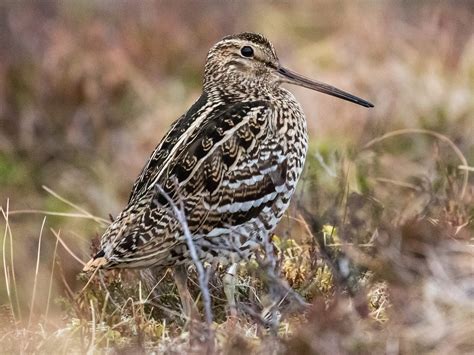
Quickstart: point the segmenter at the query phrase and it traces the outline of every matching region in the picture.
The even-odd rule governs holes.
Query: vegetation
[[[196,2],[71,1],[7,1],[0,4],[0,196],[1,204],[0,351],[7,353],[180,353],[189,352],[342,354],[349,353],[472,353],[474,328],[474,166],[474,7],[470,1],[340,1],[256,2],[210,1]],[[237,318],[227,318],[220,269],[210,277],[213,320],[211,340],[202,322],[183,319],[178,294],[168,272],[150,293],[132,271],[99,273],[90,279],[79,272],[90,256],[111,215],[119,212],[142,165],[171,122],[186,110],[199,95],[206,50],[224,35],[244,31],[262,32],[273,42],[283,64],[296,71],[340,87],[370,100],[377,107],[369,110],[302,89],[291,88],[307,113],[311,146],[300,188],[273,238],[279,280],[268,274],[264,257],[241,266],[238,290],[239,310]],[[191,291],[202,311],[201,292],[195,270],[191,269]],[[272,298],[272,284],[293,288],[280,299]],[[309,305],[300,305],[297,294]]]

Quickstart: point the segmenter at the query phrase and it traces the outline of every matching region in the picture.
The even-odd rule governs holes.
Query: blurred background
[[[44,185],[94,215],[106,219],[117,214],[124,206],[134,181],[148,157],[168,128],[200,96],[203,67],[208,49],[225,35],[246,31],[261,32],[273,43],[282,63],[298,73],[339,87],[374,103],[376,108],[370,110],[327,96],[296,87],[289,88],[301,102],[308,119],[311,146],[307,169],[312,165],[317,172],[307,172],[304,179],[316,176],[319,193],[304,197],[323,216],[325,201],[337,192],[339,166],[348,161],[355,162],[350,188],[359,192],[371,192],[387,209],[399,212],[392,219],[403,219],[401,211],[419,212],[436,198],[458,197],[464,187],[462,216],[470,218],[468,239],[472,237],[472,201],[473,179],[464,180],[466,170],[458,169],[463,163],[449,144],[435,137],[419,134],[395,136],[362,152],[365,144],[388,132],[403,129],[421,129],[435,131],[450,139],[472,167],[474,159],[474,1],[391,1],[387,0],[333,1],[114,1],[110,0],[20,1],[7,0],[0,3],[0,204],[5,212],[9,208],[8,222],[13,238],[3,237],[3,256],[8,259],[13,251],[19,302],[28,314],[41,226],[44,215],[33,210],[73,213],[78,212],[43,189]],[[90,219],[48,216],[44,227],[38,279],[44,285],[48,285],[56,240],[49,228],[60,231],[65,243],[85,262],[91,253],[91,241],[101,234],[104,228]],[[59,245],[58,254],[63,274],[73,291],[84,284],[76,280],[81,266]],[[9,304],[5,278],[12,277],[10,269],[0,274],[0,304]],[[48,287],[40,287],[35,298],[36,307],[43,307],[48,296]],[[53,295],[64,295],[64,282],[54,281]],[[5,218],[0,226],[7,231]]]

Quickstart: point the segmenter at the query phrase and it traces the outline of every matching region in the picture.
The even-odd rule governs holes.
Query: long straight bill
[[[373,104],[363,99],[344,91],[327,84],[309,79],[302,76],[283,67],[279,67],[277,70],[278,73],[283,82],[300,86],[333,96],[341,99],[346,100],[365,107],[374,107]]]

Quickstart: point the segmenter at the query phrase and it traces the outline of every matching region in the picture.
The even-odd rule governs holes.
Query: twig
[[[75,299],[77,300],[87,288],[92,281],[97,272],[101,269],[97,268],[96,268],[91,275],[88,280],[86,284],[76,296]]]
[[[272,297],[275,304],[280,304],[286,297],[290,296],[297,302],[298,306],[306,308],[310,304],[305,301],[304,298],[292,289],[285,280],[284,280],[275,272],[276,266],[271,267],[271,264],[275,261],[272,250],[272,255],[270,263],[257,259],[260,265],[265,268],[266,275],[269,281],[270,287],[274,287],[274,292],[277,297]],[[270,264],[270,268],[268,265]]]
[[[211,332],[211,327],[213,319],[211,307],[211,300],[208,287],[209,275],[206,271],[198,256],[195,245],[190,232],[184,212],[184,205],[181,198],[179,201],[180,208],[178,208],[174,202],[166,192],[158,185],[156,185],[156,189],[163,195],[170,205],[179,223],[181,224],[188,248],[189,252],[197,270],[199,278],[198,278],[203,300],[205,312],[205,317],[209,333]]]
[[[144,301],[145,302],[147,302],[150,297],[153,293],[154,291],[165,278],[167,275],[169,271],[169,269],[168,268],[160,280],[157,281],[153,287],[149,292],[147,296]]]
[[[144,301],[144,305],[146,304],[161,310],[165,312],[171,316],[178,318],[182,317],[182,314],[171,309],[161,305],[155,302],[148,300],[149,301]]]
[[[331,169],[326,163],[324,160],[324,159],[319,150],[314,154],[314,155],[316,159],[317,159],[321,166],[326,172],[330,177],[334,178],[338,177],[337,176],[336,172]]]
[[[348,286],[347,281],[348,276],[342,271],[338,261],[340,258],[329,248],[325,241],[324,235],[320,232],[322,227],[319,221],[315,218],[312,215],[304,206],[300,205],[298,207],[300,211],[301,216],[315,240],[319,248],[320,252],[322,256],[325,260],[331,270],[333,275],[336,282],[335,283],[337,287],[345,286],[351,297],[355,296],[353,288]],[[311,225],[306,222],[310,221]],[[330,232],[333,233],[334,229]]]
[[[270,296],[273,304],[276,304],[279,297],[279,291],[277,287],[276,282],[281,280],[276,273],[276,262],[275,257],[273,251],[273,247],[269,239],[269,233],[265,233],[263,239],[266,261],[263,266],[269,279],[268,285],[269,289]],[[276,333],[278,325],[278,318],[276,315],[276,311],[275,307],[271,307],[269,313],[271,314],[270,319],[273,320],[271,327],[272,332]]]
[[[106,291],[106,295],[108,295],[111,303],[113,304],[116,309],[116,311],[119,310],[120,310],[120,305],[114,300],[103,279],[103,277],[102,272],[99,272],[99,280],[102,286],[105,290]],[[116,312],[114,311],[114,312],[112,314]]]

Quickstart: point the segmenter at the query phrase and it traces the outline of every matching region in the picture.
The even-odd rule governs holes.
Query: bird
[[[292,94],[281,84],[293,84],[336,97],[369,108],[374,106],[370,102],[327,84],[309,79],[282,66],[272,44],[261,34],[246,32],[225,37],[209,49],[204,68],[202,94],[186,113],[177,119],[154,150],[134,184],[126,207],[111,223],[101,237],[99,250],[85,266],[83,272],[121,268],[148,270],[159,273],[172,268],[184,313],[192,314],[193,302],[187,287],[187,267],[194,263],[184,233],[184,226],[173,207],[180,206],[198,258],[200,262],[229,268],[224,281],[224,290],[230,306],[235,306],[234,296],[236,269],[239,262],[249,260],[273,232],[288,206],[302,172],[308,148],[307,122],[301,106]]]

